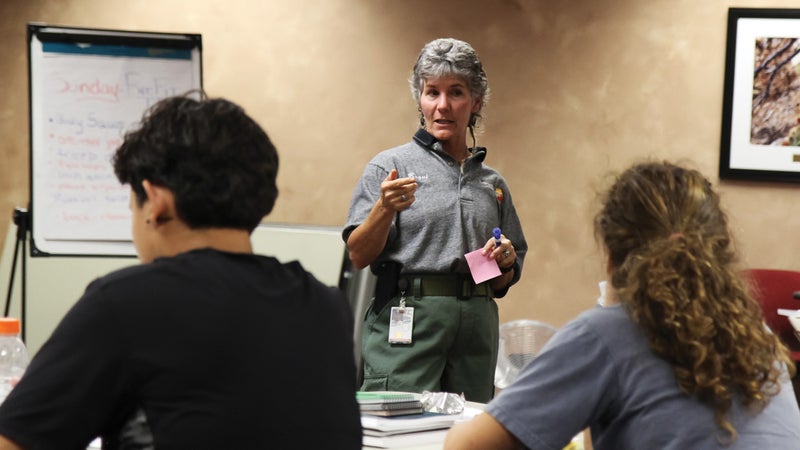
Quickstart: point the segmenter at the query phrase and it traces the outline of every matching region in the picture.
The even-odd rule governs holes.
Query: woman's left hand
[[[514,247],[509,239],[506,238],[505,235],[501,235],[500,240],[500,245],[496,247],[495,239],[492,238],[487,241],[483,248],[483,254],[487,255],[496,260],[498,265],[501,269],[506,268],[510,268],[516,260],[516,253]]]

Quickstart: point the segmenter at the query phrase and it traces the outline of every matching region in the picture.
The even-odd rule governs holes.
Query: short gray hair
[[[470,122],[481,117],[480,112],[487,103],[489,95],[488,81],[481,62],[476,52],[469,43],[451,38],[440,38],[427,43],[422,49],[414,66],[409,82],[413,98],[419,104],[421,94],[425,81],[429,78],[451,75],[462,77],[467,83],[473,97],[481,97],[481,103],[479,112],[474,114]]]

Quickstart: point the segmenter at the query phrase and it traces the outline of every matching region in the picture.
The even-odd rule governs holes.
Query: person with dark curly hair
[[[361,448],[360,417],[354,395],[356,376],[352,339],[353,319],[343,293],[318,281],[298,263],[282,263],[274,258],[253,254],[250,233],[272,209],[277,197],[278,153],[265,132],[241,107],[224,99],[210,99],[201,93],[161,100],[151,108],[138,128],[127,133],[112,162],[120,183],[130,185],[133,239],[141,264],[117,271],[93,281],[37,354],[21,380],[0,408],[0,449],[83,449],[99,435],[104,449],[163,448],[188,449],[262,449]],[[313,432],[309,433],[309,405],[313,405]]]
[[[727,219],[711,183],[697,171],[666,162],[648,162],[635,165],[622,173],[605,195],[603,207],[594,220],[595,231],[608,256],[609,296],[604,306],[584,313],[558,331],[537,357],[522,372],[519,378],[487,406],[487,413],[454,428],[447,435],[446,449],[562,449],[574,435],[589,426],[595,450],[663,449],[800,449],[800,414],[790,379],[796,370],[783,343],[766,327],[759,304],[751,297],[749,284],[736,265],[737,258]]]

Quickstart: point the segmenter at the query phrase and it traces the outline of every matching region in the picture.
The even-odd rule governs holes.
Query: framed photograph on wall
[[[721,179],[731,179],[788,182],[800,182],[800,9],[767,9],[729,8],[719,174]]]

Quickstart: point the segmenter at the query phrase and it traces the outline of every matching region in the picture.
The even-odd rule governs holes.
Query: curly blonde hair
[[[766,328],[760,306],[750,293],[749,285],[735,266],[737,260],[727,218],[709,181],[696,171],[665,162],[648,162],[633,166],[620,175],[605,196],[602,209],[594,219],[595,234],[607,250],[611,269],[610,281],[631,318],[644,330],[651,350],[671,364],[679,387],[713,409],[716,422],[722,432],[719,440],[731,443],[737,438],[737,432],[728,415],[734,401],[741,401],[744,406],[758,412],[780,391],[781,361],[794,373],[794,368],[787,350],[778,337]]]

